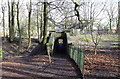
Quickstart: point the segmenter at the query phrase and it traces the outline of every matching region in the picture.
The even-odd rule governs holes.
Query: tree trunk
[[[48,3],[46,2],[44,2],[44,21],[43,34],[43,41],[42,39],[43,44],[46,44],[47,30],[48,18],[47,19],[48,9]]]
[[[64,29],[68,28],[67,27],[67,19],[65,17],[65,25]],[[67,17],[67,15],[64,16]]]
[[[3,34],[4,36],[3,36],[5,40],[5,7],[3,6],[2,5],[2,9],[3,19]]]
[[[43,35],[43,13],[41,13],[41,19],[40,19],[40,29],[41,31],[40,32],[42,32],[40,33],[40,40],[42,40],[42,35]],[[41,7],[41,11],[43,9],[43,6]],[[41,42],[41,41],[40,42]]]
[[[47,37],[47,22],[48,22],[47,14],[48,14],[48,12],[47,9],[48,9],[47,5],[49,4],[47,2],[44,2],[44,12],[43,12],[43,20],[44,20],[44,25],[42,25],[43,23],[42,23],[42,14],[41,14],[41,27],[42,27],[41,29],[42,29],[42,32],[41,33],[42,33],[42,37],[44,38],[42,40],[40,44],[38,44],[38,46],[37,46],[32,50],[32,52],[29,54],[33,56],[33,55],[37,55],[37,54],[47,54],[47,46],[46,46],[46,40],[47,38],[46,38]],[[42,26],[43,26],[43,27]]]
[[[118,3],[118,21],[117,30],[119,43],[118,47],[120,48],[120,0]]]
[[[10,17],[11,14],[10,9],[10,5],[9,0],[8,1],[8,21],[9,33],[9,42],[11,42],[11,20],[10,22],[11,16]]]
[[[97,53],[97,44],[95,44],[94,50],[95,56]]]
[[[111,23],[109,23],[110,29],[110,33],[112,33],[112,20],[111,18],[109,22]]]
[[[118,22],[117,22],[117,33],[120,35],[120,1],[118,2]],[[120,36],[119,37],[120,38]],[[119,39],[120,40],[120,39]]]
[[[30,1],[30,6],[28,16],[28,49],[31,45],[31,33],[30,29],[31,25],[31,17],[32,7],[31,0]]]
[[[20,50],[22,42],[21,33],[20,25],[19,20],[19,2],[18,0],[17,7],[17,22],[19,35],[19,46],[18,50]]]
[[[37,5],[37,27],[38,39],[40,42],[40,33],[39,22],[39,14],[38,9],[39,9]]]
[[[12,17],[11,22],[11,27],[10,25],[11,33],[11,43],[13,41],[15,36],[14,29],[14,6],[15,2],[13,2],[15,1],[11,2],[11,19]]]

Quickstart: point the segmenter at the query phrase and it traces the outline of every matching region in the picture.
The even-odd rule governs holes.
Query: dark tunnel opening
[[[61,36],[56,38],[54,44],[54,53],[57,54],[67,54],[67,38],[66,33],[61,33]]]
[[[63,39],[57,39],[55,42],[55,53],[59,53],[64,54],[65,52],[65,42],[64,44]]]

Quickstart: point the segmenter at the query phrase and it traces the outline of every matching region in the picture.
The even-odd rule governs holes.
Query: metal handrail
[[[80,70],[83,75],[84,71],[84,50],[79,47],[75,47],[71,45],[69,45],[68,48],[68,55],[71,56],[69,57],[73,59],[80,69]]]

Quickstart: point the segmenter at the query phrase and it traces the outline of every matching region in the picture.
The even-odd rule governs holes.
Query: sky
[[[84,2],[105,2],[106,0],[84,0]],[[7,2],[7,0],[0,0],[0,3]],[[113,2],[117,2],[120,1],[120,0],[112,0]],[[20,0],[20,1],[28,2],[29,0]],[[45,0],[45,1],[58,1],[58,0]],[[83,0],[76,0],[76,1],[83,1]],[[32,0],[32,1],[37,1],[37,0]],[[71,0],[67,0],[69,2],[69,1],[71,2]],[[107,0],[107,1],[111,1],[111,0]],[[39,0],[39,1],[42,1],[42,0]],[[17,1],[17,0],[14,0]],[[59,0],[59,1],[61,1]],[[10,0],[11,1],[11,0]]]

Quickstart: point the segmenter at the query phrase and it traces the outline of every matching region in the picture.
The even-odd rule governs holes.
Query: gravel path
[[[28,57],[20,57],[20,56],[5,58],[2,63],[3,78],[6,77],[4,78],[9,77],[54,77],[52,78],[61,77],[59,78],[64,77],[68,77],[79,78],[80,76],[78,72],[75,70],[77,69],[69,59],[63,55],[61,56],[56,56],[52,57],[52,63],[50,64],[48,60],[48,56],[46,55],[38,55],[40,56]]]

